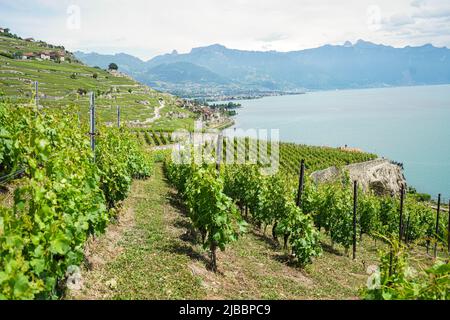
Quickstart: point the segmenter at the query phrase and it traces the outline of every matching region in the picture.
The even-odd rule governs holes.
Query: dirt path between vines
[[[124,203],[118,223],[111,225],[105,234],[90,242],[86,249],[87,259],[82,271],[83,290],[68,292],[67,299],[355,299],[359,288],[363,285],[367,277],[365,269],[374,256],[375,249],[372,245],[360,250],[360,260],[353,262],[338,250],[329,248],[325,242],[325,254],[303,270],[289,262],[284,252],[268,237],[258,230],[252,229],[224,252],[218,254],[219,273],[215,274],[209,270],[209,256],[193,234],[189,220],[185,215],[185,210],[176,192],[168,184],[163,175],[162,165],[157,163],[153,177],[144,181],[134,181],[130,196]]]

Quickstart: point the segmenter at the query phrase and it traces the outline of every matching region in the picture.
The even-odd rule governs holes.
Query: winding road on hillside
[[[156,108],[155,109],[155,115],[153,117],[146,120],[145,123],[152,123],[161,118],[161,111],[165,106],[165,102],[164,100],[160,100],[159,102],[160,106]]]

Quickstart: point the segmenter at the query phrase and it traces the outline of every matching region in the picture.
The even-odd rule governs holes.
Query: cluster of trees
[[[229,110],[236,109],[241,107],[241,104],[237,103],[229,102],[228,103],[216,104],[217,103],[210,104],[206,103],[206,105],[213,109],[222,109]]]
[[[9,28],[5,28],[3,33],[0,34],[2,36],[3,36],[15,39],[22,40],[22,38],[15,34],[11,33],[11,32]]]

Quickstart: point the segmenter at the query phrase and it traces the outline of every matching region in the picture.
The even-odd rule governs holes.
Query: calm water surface
[[[442,86],[429,86],[314,92],[303,95],[272,97],[254,100],[247,100],[240,102],[243,107],[238,110],[235,127],[245,129],[255,128],[272,129],[280,129],[280,140],[313,145],[342,146],[346,144],[404,163],[407,182],[422,192],[430,193],[434,196],[441,192],[446,199],[450,198],[450,84]]]

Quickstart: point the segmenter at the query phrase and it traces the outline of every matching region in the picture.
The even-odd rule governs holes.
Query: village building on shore
[[[38,60],[47,61],[64,62],[65,60],[65,52],[61,51],[44,51],[40,52],[29,52],[22,54],[21,60]]]

